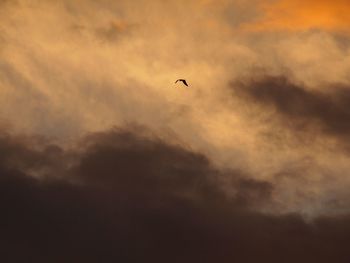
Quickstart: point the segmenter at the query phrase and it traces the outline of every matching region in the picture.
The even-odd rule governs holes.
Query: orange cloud
[[[278,0],[271,2],[265,3],[260,6],[263,13],[262,18],[250,24],[244,26],[245,29],[256,31],[264,30],[290,30],[294,31],[312,29],[332,30],[341,31],[348,31],[350,24],[350,16],[348,15],[350,11],[349,0]]]

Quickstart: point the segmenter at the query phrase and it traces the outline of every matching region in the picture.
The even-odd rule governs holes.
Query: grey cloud
[[[235,95],[250,103],[254,103],[273,110],[287,126],[297,130],[315,131],[319,131],[339,138],[345,142],[350,130],[350,111],[348,106],[350,102],[350,87],[335,85],[323,92],[319,90],[312,90],[302,85],[296,84],[284,76],[264,76],[259,78],[232,84],[232,90]]]
[[[0,256],[3,262],[33,261],[38,262],[102,262],[133,262],[137,261],[150,262],[219,262],[257,262],[316,262],[347,262],[348,257],[349,227],[349,217],[318,218],[311,224],[304,221],[300,216],[291,214],[282,216],[262,214],[254,209],[254,199],[269,199],[270,186],[265,183],[241,178],[241,172],[232,172],[235,178],[232,183],[238,194],[230,198],[223,192],[216,179],[223,171],[215,170],[206,157],[178,146],[168,144],[159,139],[137,134],[129,130],[117,130],[96,134],[85,139],[86,146],[74,157],[79,160],[73,168],[65,168],[75,180],[70,182],[63,178],[49,177],[38,179],[29,176],[21,166],[8,165],[14,157],[31,166],[50,165],[49,156],[57,157],[66,154],[64,150],[54,146],[37,148],[30,147],[29,142],[13,138],[0,141],[3,150],[0,160],[0,206],[3,212],[0,222],[1,233],[0,244],[4,251]]]

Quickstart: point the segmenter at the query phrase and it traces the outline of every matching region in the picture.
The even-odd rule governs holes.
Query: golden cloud
[[[349,31],[350,19],[348,15],[350,8],[349,2],[345,0],[337,0],[333,1],[329,0],[280,0],[261,4],[260,7],[263,13],[261,18],[250,24],[244,26],[245,29],[254,31],[285,30],[297,31],[301,30],[316,29],[338,31]]]

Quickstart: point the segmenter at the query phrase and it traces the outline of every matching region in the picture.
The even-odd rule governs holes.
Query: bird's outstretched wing
[[[175,84],[179,81],[180,81],[184,83],[184,85],[188,86],[188,84],[185,79],[180,79],[176,80]]]

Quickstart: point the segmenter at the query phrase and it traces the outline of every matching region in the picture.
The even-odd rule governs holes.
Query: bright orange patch
[[[245,29],[256,31],[277,30],[290,30],[294,31],[312,29],[318,29],[344,31],[350,31],[350,4],[349,0],[277,0],[259,5],[263,13],[262,18],[250,24],[244,25]]]

